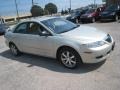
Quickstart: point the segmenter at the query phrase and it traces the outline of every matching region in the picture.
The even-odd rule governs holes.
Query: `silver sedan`
[[[18,24],[13,28],[7,32],[6,31],[5,37],[7,46],[8,46],[13,54],[14,55],[16,56],[20,54],[21,52],[33,54],[47,57],[56,58],[66,67],[70,68],[74,68],[82,63],[95,63],[100,62],[106,59],[110,54],[113,49],[114,49],[115,43],[112,37],[108,34],[96,29],[96,28],[86,26],[78,25],[72,23],[66,20],[60,18],[52,17],[45,17],[41,18],[37,18],[26,21],[24,21]]]

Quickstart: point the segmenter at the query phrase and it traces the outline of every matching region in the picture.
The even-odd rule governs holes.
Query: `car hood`
[[[87,26],[81,26],[75,29],[61,34],[62,36],[70,39],[76,40],[80,42],[86,44],[84,43],[89,43],[103,40],[106,36],[107,34],[102,31],[98,30],[95,28]]]
[[[91,14],[84,14],[81,16],[86,17],[90,15]]]

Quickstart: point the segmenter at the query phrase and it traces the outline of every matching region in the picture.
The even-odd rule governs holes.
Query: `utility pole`
[[[34,1],[32,0],[32,7],[34,5]]]
[[[19,20],[19,15],[18,8],[17,1],[15,0],[16,11],[18,22]]]
[[[69,14],[71,11],[71,0],[69,0],[70,7],[68,8],[69,10]]]
[[[71,0],[70,1],[70,12],[71,10]]]
[[[96,6],[96,0],[94,0],[94,9]]]

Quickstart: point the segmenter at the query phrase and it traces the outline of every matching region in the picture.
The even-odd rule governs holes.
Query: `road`
[[[119,90],[120,86],[120,23],[114,22],[111,22],[107,23],[101,23],[87,24],[83,24],[90,26],[95,27],[101,30],[111,34],[115,40],[116,41],[116,45],[115,49],[110,56],[105,62],[103,62],[96,64],[85,64],[80,66],[79,68],[71,70],[64,67],[57,62],[57,60],[52,59],[43,57],[26,54],[20,55],[22,56],[16,57],[12,56],[9,50],[6,46],[4,42],[4,37],[0,37],[0,90]]]

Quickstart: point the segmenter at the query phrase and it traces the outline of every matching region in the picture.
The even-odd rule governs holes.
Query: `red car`
[[[95,21],[99,20],[99,17],[100,13],[105,9],[102,7],[95,9],[90,9],[84,14],[80,17],[81,22],[90,22],[94,23]]]

